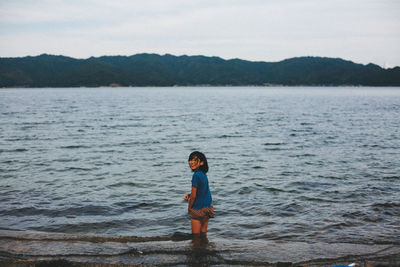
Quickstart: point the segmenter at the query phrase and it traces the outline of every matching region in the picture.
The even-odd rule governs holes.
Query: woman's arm
[[[191,194],[190,193],[190,198],[188,206],[188,211],[192,208],[194,201],[196,197],[197,189],[196,187],[192,187]]]

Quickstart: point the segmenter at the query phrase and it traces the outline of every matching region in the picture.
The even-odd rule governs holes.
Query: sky
[[[106,55],[133,55],[139,53],[155,53],[159,54],[216,56],[226,59],[238,58],[246,60],[274,62],[294,57],[313,56],[340,58],[363,64],[373,63],[385,68],[400,66],[400,0],[142,0],[0,0],[0,57],[12,57],[35,56],[43,53],[81,58],[96,57]]]

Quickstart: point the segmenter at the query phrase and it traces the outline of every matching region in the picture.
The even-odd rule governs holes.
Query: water
[[[399,245],[400,221],[400,88],[228,88],[193,88],[126,88],[0,89],[0,229],[95,235],[149,237],[156,240],[179,233],[190,233],[190,226],[184,194],[190,191],[191,172],[187,163],[187,156],[194,150],[203,151],[208,158],[210,169],[208,174],[217,217],[209,223],[209,237],[216,240],[246,242],[268,242],[343,243],[373,245]]]

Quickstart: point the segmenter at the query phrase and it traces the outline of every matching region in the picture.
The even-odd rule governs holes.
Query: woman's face
[[[200,159],[196,157],[192,158],[194,159],[189,160],[189,164],[190,168],[194,171],[198,169],[198,168],[204,164],[204,162],[200,161]]]

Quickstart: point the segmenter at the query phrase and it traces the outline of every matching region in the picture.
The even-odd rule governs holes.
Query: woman
[[[202,235],[206,236],[209,218],[214,218],[214,209],[212,205],[212,198],[211,193],[209,187],[208,178],[206,174],[208,171],[208,165],[207,160],[204,154],[200,152],[196,151],[190,154],[188,162],[190,167],[193,172],[192,181],[192,186],[191,193],[184,196],[184,199],[189,202],[188,207],[188,212],[191,219],[192,234],[198,235]]]

